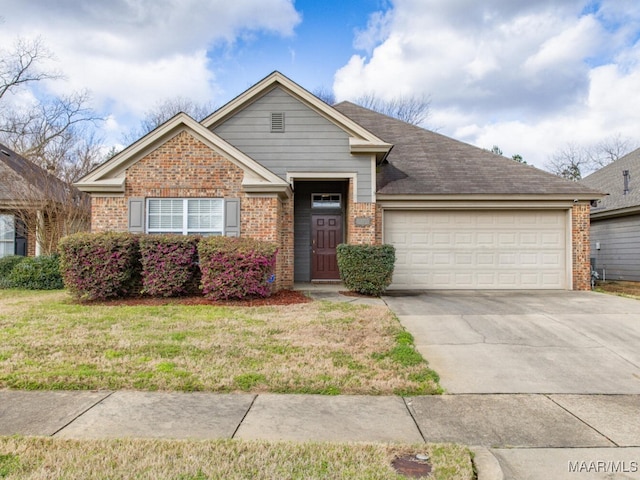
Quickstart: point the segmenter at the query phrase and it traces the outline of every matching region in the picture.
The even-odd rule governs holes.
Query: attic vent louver
[[[271,133],[283,133],[285,130],[285,120],[283,112],[279,112],[275,113],[271,113]]]
[[[629,192],[629,181],[631,177],[630,174],[629,170],[623,170],[624,187],[623,194],[623,195],[627,195]]]

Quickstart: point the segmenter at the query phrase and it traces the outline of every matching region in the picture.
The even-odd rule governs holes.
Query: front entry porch
[[[295,282],[325,281],[338,281],[340,277],[337,265],[336,254],[336,246],[345,241],[345,209],[348,198],[348,188],[349,184],[347,180],[297,180],[294,184],[294,276]]]

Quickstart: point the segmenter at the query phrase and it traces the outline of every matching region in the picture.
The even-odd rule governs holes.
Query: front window
[[[331,194],[312,194],[312,208],[341,208],[341,194],[337,193]]]
[[[152,233],[168,233],[210,235],[222,235],[224,222],[224,199],[147,199],[147,232]]]
[[[14,255],[15,251],[15,219],[13,215],[3,214],[0,217],[0,257]]]

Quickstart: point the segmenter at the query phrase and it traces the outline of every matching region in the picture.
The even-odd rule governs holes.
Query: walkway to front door
[[[342,242],[342,215],[312,215],[312,280],[330,280],[339,279],[339,273],[337,265],[336,250],[337,245]]]

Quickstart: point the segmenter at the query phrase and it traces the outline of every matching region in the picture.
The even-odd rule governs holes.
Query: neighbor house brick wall
[[[590,227],[590,208],[589,204],[575,204],[572,209],[572,252],[573,274],[573,290],[590,290],[591,286],[590,247],[590,239],[589,235]]]

